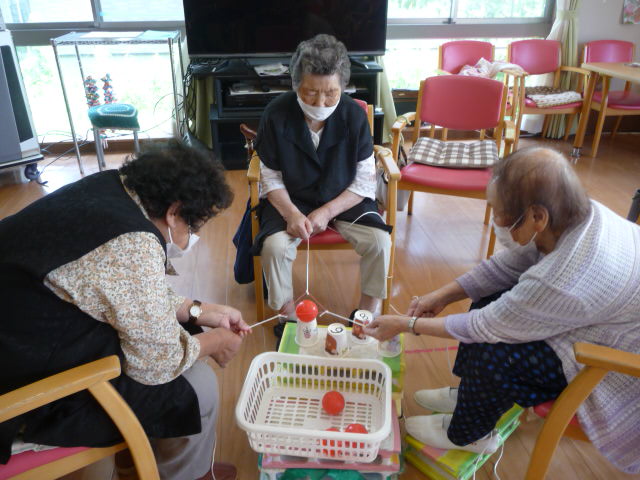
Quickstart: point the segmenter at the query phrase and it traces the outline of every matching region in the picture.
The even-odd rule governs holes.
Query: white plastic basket
[[[391,432],[391,372],[388,366],[378,360],[358,359],[338,359],[270,352],[266,352],[254,358],[247,374],[236,408],[236,419],[240,427],[247,432],[251,447],[255,452],[360,462],[371,462],[375,460],[381,443]],[[338,391],[345,397],[345,408],[340,415],[329,415],[322,408],[321,402],[324,394],[332,389]],[[351,423],[359,423],[365,426],[369,434],[344,433],[344,428]],[[339,432],[325,430],[330,427],[337,427]]]

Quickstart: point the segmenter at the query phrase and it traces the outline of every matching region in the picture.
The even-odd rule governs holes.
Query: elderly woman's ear
[[[550,217],[549,212],[545,206],[541,205],[532,205],[530,208],[530,212],[528,212],[527,217],[531,216],[533,219],[533,226],[534,230],[540,233],[544,231],[550,224]]]

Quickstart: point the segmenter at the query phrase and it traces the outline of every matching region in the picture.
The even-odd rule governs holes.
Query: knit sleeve
[[[523,252],[519,251],[501,250],[466,273],[456,279],[466,293],[474,302],[498,292],[510,289],[517,283],[521,275],[539,260],[541,254],[531,247]]]
[[[586,302],[574,294],[564,290],[532,274],[526,274],[511,290],[503,294],[500,298],[481,309],[473,310],[466,313],[450,315],[445,319],[445,327],[450,334],[462,342],[469,343],[488,342],[522,343],[546,339],[573,329],[590,325],[595,322],[593,315],[587,307]]]
[[[151,233],[133,232],[117,237],[75,261],[60,267],[50,273],[45,280],[45,284],[62,299],[73,304],[97,320],[108,323],[117,331],[124,356],[123,371],[134,380],[147,385],[155,385],[169,382],[186,370],[198,359],[201,344],[179,324],[175,314],[185,298],[175,294],[166,281],[164,269],[164,252],[156,237]]]

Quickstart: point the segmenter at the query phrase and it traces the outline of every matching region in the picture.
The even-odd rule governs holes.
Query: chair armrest
[[[452,75],[452,73],[441,69],[436,69],[435,72],[438,75]]]
[[[560,71],[573,72],[581,74],[585,76],[589,76],[592,72],[588,70],[578,67],[564,66],[560,66],[559,69]]]
[[[524,71],[520,71],[513,69],[507,68],[500,71],[506,75],[517,77],[524,77],[528,76],[528,73]]]
[[[249,166],[247,172],[247,176],[249,183],[256,183],[260,181],[260,160],[258,154],[254,153],[250,161]]]
[[[392,127],[392,131],[395,135],[395,132],[400,133],[407,125],[415,120],[416,114],[415,112],[408,112],[404,114],[397,117]]]
[[[121,372],[120,363],[118,357],[113,355],[62,372],[17,389],[0,396],[0,423],[59,399],[89,388],[97,384],[102,383],[119,376]]]
[[[577,361],[586,365],[637,377],[640,377],[640,354],[636,354],[608,347],[587,343],[579,342],[574,345],[574,350]]]
[[[393,157],[391,150],[382,146],[374,145],[374,152],[376,157],[382,165],[389,180],[399,181],[401,176],[400,171]]]

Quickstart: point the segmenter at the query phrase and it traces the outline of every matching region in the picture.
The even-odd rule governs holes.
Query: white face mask
[[[171,229],[169,227],[169,241],[167,244],[167,258],[179,258],[191,250],[194,245],[196,244],[199,239],[199,236],[193,233],[189,233],[188,246],[184,249],[180,248],[178,245],[173,242],[171,233]]]
[[[309,105],[304,102],[298,94],[297,100],[303,112],[306,116],[312,120],[317,121],[323,121],[327,119],[335,110],[339,104],[340,100],[333,106],[329,107],[318,107]]]
[[[527,244],[523,245],[520,244],[513,239],[511,232],[521,219],[523,218],[524,214],[523,214],[513,223],[511,227],[507,227],[499,226],[495,223],[495,219],[492,220],[493,226],[495,233],[496,237],[501,244],[507,249],[512,251],[520,249],[525,249],[530,247],[533,243],[537,235],[537,232],[535,232],[532,238]]]

